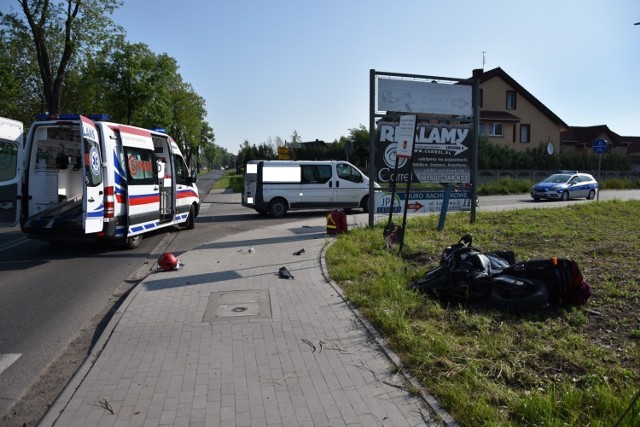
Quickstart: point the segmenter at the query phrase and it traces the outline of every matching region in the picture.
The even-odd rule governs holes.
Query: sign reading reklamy
[[[413,163],[399,158],[397,175],[394,176],[395,159],[397,148],[397,135],[400,128],[397,123],[379,123],[379,137],[376,160],[376,181],[383,183],[394,181],[398,183],[409,181],[427,183],[465,183],[470,181],[471,169],[472,125],[444,125],[418,124],[416,130],[413,151]]]

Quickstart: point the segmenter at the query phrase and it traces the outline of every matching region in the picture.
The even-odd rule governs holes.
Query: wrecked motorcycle
[[[516,312],[533,311],[552,306],[568,306],[585,304],[590,296],[590,287],[575,261],[563,258],[537,259],[516,263],[514,251],[506,250],[483,252],[472,246],[472,235],[466,234],[456,243],[443,250],[439,266],[426,272],[423,277],[413,282],[410,287],[437,298],[447,300],[462,300],[483,302],[491,306]]]

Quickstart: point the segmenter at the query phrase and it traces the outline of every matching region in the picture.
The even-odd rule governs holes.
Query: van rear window
[[[271,166],[263,168],[263,183],[301,183],[301,170],[300,166],[295,166]]]
[[[302,165],[302,183],[319,184],[323,184],[327,182],[331,179],[332,175],[332,165]]]

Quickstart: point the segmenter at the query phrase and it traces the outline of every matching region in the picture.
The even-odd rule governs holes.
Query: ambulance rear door
[[[160,188],[158,182],[157,168],[153,142],[151,133],[147,130],[120,124],[119,129],[125,157],[127,172],[127,184],[128,236],[135,235],[158,228],[160,220]]]
[[[98,134],[95,124],[88,118],[81,116],[81,130],[82,140],[81,149],[83,161],[82,164],[84,177],[83,186],[83,210],[84,230],[86,234],[91,233],[99,232],[103,230],[104,209],[104,187],[102,165],[102,157]]]
[[[22,159],[23,153],[22,141],[23,129],[23,125],[21,122],[0,117],[0,226],[12,227],[19,221],[20,211],[20,205],[18,198],[22,177],[23,163]]]

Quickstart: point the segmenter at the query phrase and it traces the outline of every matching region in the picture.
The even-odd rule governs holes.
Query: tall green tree
[[[23,15],[19,16],[15,11],[6,15],[10,18],[2,23],[9,23],[17,33],[30,33],[36,60],[38,65],[42,97],[49,113],[58,114],[60,110],[64,84],[67,71],[96,49],[102,42],[113,34],[123,31],[108,16],[123,3],[119,0],[96,0],[90,3],[82,0],[17,0]]]
[[[193,156],[197,154],[203,141],[202,133],[203,129],[202,124],[206,115],[205,103],[204,99],[195,92],[190,84],[186,83],[181,83],[178,87],[170,88],[170,102],[172,115],[169,133],[178,141],[182,143],[182,150],[188,163],[192,164]]]
[[[33,119],[35,113],[41,111],[41,101],[39,81],[37,77],[37,67],[31,59],[31,40],[24,31],[15,31],[15,26],[5,24],[12,19],[3,15],[0,19],[0,116],[13,118],[26,123]]]

